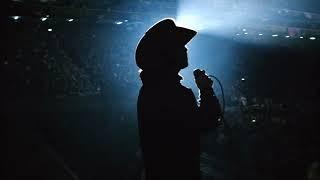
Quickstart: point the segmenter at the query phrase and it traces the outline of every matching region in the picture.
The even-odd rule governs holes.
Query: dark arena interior
[[[174,18],[178,25],[196,30],[198,34],[188,45],[189,66],[180,72],[183,77],[182,84],[191,88],[197,98],[198,92],[192,72],[197,67],[219,78],[223,87],[223,94],[218,82],[214,81],[214,90],[224,108],[224,118],[218,127],[201,139],[200,169],[203,179],[208,180],[295,180],[320,180],[319,116],[317,103],[319,102],[320,28],[320,3],[316,0],[171,0],[12,0],[1,2],[1,56],[0,61],[1,77],[1,120],[5,128],[4,151],[4,173],[0,179],[7,180],[42,180],[46,179],[65,180],[144,180],[142,156],[139,144],[136,106],[141,83],[138,68],[135,61],[135,52],[138,41],[151,25],[166,17]]]

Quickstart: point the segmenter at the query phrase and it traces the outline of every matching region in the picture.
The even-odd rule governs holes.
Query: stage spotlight
[[[259,36],[263,36],[262,32],[261,34],[260,32]]]
[[[115,21],[115,24],[120,25],[124,23],[121,21]]]
[[[316,40],[316,37],[311,37],[308,39],[312,40]]]
[[[288,35],[284,37],[289,38],[291,37]]]
[[[278,35],[277,34],[273,34],[272,37],[278,37]]]
[[[241,30],[245,32],[247,30],[245,29]]]
[[[243,34],[248,35],[248,33],[246,32]]]
[[[46,21],[47,19],[47,17],[41,17],[41,19],[40,17],[41,21]]]
[[[252,122],[255,123],[257,121],[254,119],[252,119]]]
[[[70,22],[74,21],[74,19],[70,18],[68,18],[67,21]]]
[[[20,16],[12,16],[13,19],[16,20],[20,19],[22,17]]]
[[[48,31],[51,32],[52,32],[52,28],[49,28]]]

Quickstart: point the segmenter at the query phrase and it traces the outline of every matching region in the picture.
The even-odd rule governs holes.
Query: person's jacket
[[[198,106],[196,99],[191,89],[187,88],[180,84],[181,77],[176,74],[161,74],[143,71],[140,75],[143,85],[140,90],[137,105],[139,131],[141,148],[143,155],[144,164],[146,172],[146,180],[162,179],[191,180],[200,179],[200,163],[199,159],[200,153],[200,133],[205,132],[215,127],[221,114],[221,110],[218,100],[211,89],[201,92],[200,99],[200,106]]]

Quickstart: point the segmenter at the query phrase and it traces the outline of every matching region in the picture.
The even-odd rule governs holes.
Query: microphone
[[[206,76],[206,75],[204,70],[197,69],[193,71],[193,76],[194,74],[195,79],[197,79],[202,76]]]
[[[193,71],[193,73],[195,80],[196,83],[198,88],[201,90],[207,89],[211,89],[213,84],[213,82],[209,77],[206,73],[205,75],[205,70],[204,70],[197,69]]]
[[[195,69],[193,72],[193,74],[196,80],[199,80],[199,78],[204,77],[209,78],[207,77],[211,77],[215,79],[218,83],[220,85],[222,98],[222,119],[224,118],[225,106],[224,92],[222,84],[218,78],[213,75],[209,75],[211,74],[207,75],[205,74],[205,70]]]

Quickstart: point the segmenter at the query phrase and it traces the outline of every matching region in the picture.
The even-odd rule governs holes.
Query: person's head
[[[196,32],[192,30],[180,27],[177,27],[172,19],[164,19],[151,27],[145,34],[141,39],[137,47],[136,52],[136,62],[138,67],[143,70],[156,70],[154,71],[163,70],[178,71],[188,66],[187,48],[185,46],[196,34]]]

